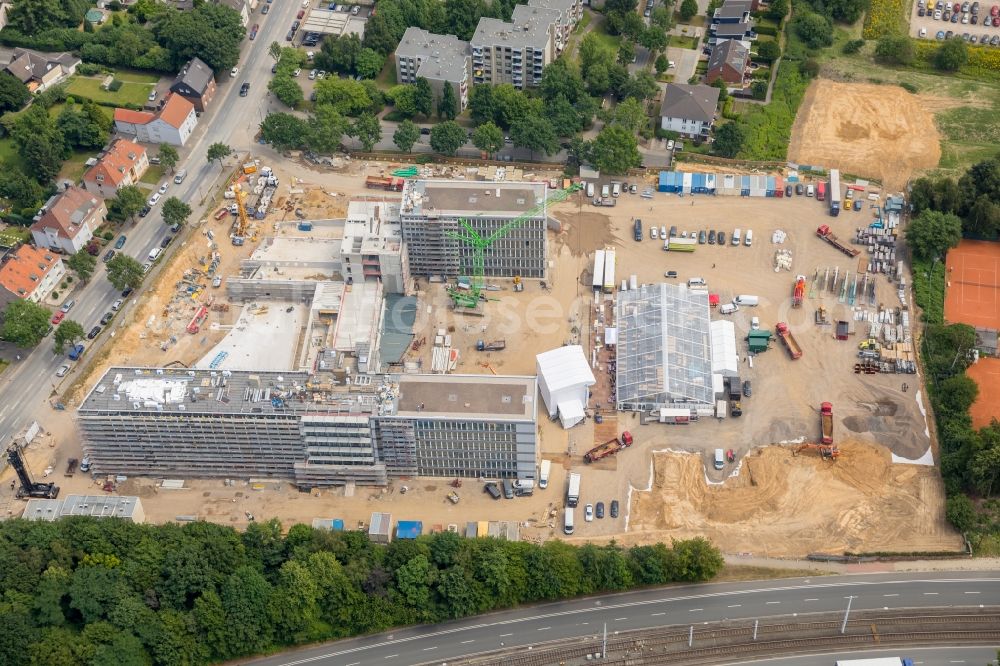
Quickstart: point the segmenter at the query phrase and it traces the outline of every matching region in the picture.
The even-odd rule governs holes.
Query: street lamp
[[[843,621],[840,633],[843,634],[845,633],[850,611],[852,602],[857,597],[853,595],[846,597],[848,599],[848,603],[847,607]]]

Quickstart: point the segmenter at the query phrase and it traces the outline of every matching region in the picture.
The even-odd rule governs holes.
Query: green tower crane
[[[582,188],[582,184],[574,184],[567,188],[556,191],[547,197],[546,201],[531,208],[487,236],[480,235],[465,218],[459,221],[465,230],[461,232],[445,232],[448,236],[472,247],[473,265],[470,288],[466,290],[450,287],[448,293],[456,307],[474,308],[478,306],[484,286],[484,253],[496,241],[518,228],[548,205],[563,201],[576,191]]]

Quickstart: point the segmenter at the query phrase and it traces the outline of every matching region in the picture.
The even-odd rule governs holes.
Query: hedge
[[[754,27],[754,31],[759,35],[777,36],[778,32],[777,28],[772,26],[762,25],[758,25]]]

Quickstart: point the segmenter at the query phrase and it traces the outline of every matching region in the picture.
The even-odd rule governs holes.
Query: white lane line
[[[964,594],[980,594],[980,591],[965,591]]]
[[[622,617],[620,618],[615,618],[614,621],[623,621],[628,619],[626,617]]]
[[[548,627],[543,627],[535,629],[538,631],[542,631],[551,629],[551,627],[547,626]]]
[[[741,604],[736,604],[732,605],[729,605],[728,608],[737,608],[741,607]]]
[[[769,601],[765,603],[768,605],[780,604],[782,602],[778,601]]]
[[[818,601],[818,599],[816,598],[806,598],[808,599],[805,599],[803,600],[808,602],[811,601]]]
[[[923,595],[928,596],[935,596],[939,594],[940,593],[934,592],[924,592]]]
[[[696,608],[692,609],[689,609],[689,612],[696,612],[703,611],[703,608]]]
[[[659,613],[654,613],[650,615],[652,616],[661,616],[667,614],[664,612],[657,612]]]
[[[474,639],[469,639],[471,640],[461,641],[461,644],[466,644],[474,642]]]
[[[900,595],[895,593],[893,594],[884,594],[883,597],[897,597]]]
[[[500,634],[500,637],[504,637],[511,636],[514,634],[512,633],[506,633],[504,634]]]
[[[392,654],[394,655],[389,655],[384,657],[384,659],[391,659],[396,657],[400,655],[397,654]]]
[[[347,666],[359,666],[360,664],[360,662],[353,662],[350,664],[345,665]]]
[[[423,651],[437,650],[437,646],[431,646],[433,647],[428,647],[423,649]]]

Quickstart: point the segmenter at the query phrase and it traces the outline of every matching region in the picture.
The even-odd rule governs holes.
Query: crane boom
[[[449,231],[445,234],[455,240],[471,246],[473,263],[472,280],[469,291],[452,288],[448,288],[448,293],[456,307],[477,308],[484,285],[484,253],[495,242],[521,226],[529,219],[545,209],[547,205],[562,202],[574,192],[582,188],[582,184],[576,183],[567,188],[553,192],[541,203],[536,205],[505,224],[489,235],[484,237],[475,230],[467,219],[461,219],[460,223],[465,231],[457,232]]]

